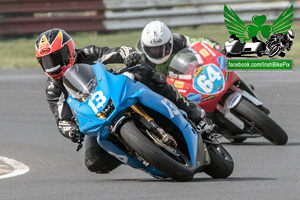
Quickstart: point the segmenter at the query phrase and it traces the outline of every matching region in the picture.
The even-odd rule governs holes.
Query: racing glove
[[[128,67],[131,67],[136,65],[140,63],[141,59],[141,54],[138,52],[134,52],[130,53],[124,60],[124,64]]]
[[[59,122],[58,128],[62,135],[71,140],[72,142],[77,143],[78,143],[78,140],[81,133],[79,129],[74,122],[70,121],[66,121],[64,120]],[[84,137],[82,137],[81,139],[81,143],[84,139]],[[83,136],[85,135],[81,135]]]
[[[77,143],[78,143],[79,137],[81,133],[78,128],[79,127],[72,127],[69,132],[69,138],[72,142]],[[83,136],[81,139],[81,143],[83,140]]]

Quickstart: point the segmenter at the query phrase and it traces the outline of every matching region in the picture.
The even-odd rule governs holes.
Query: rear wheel
[[[221,144],[207,144],[207,147],[210,158],[210,164],[205,168],[204,172],[213,178],[217,179],[218,178],[226,178],[232,174],[234,167],[234,165],[233,160],[231,156]]]
[[[174,148],[168,148],[161,144],[160,144],[154,139],[143,134],[137,127],[134,123],[134,121],[129,119],[121,126],[120,130],[120,134],[124,142],[133,150],[140,156],[156,168],[167,176],[175,180],[180,181],[189,181],[193,178],[194,174],[194,170],[191,162],[187,159],[185,155],[181,153],[178,149]]]
[[[248,138],[245,137],[243,138],[230,138],[229,140],[233,143],[242,143]]]
[[[241,101],[234,109],[242,118],[244,122],[258,133],[274,144],[279,145],[283,145],[287,143],[288,139],[288,137],[286,133],[280,126],[261,110],[258,108],[253,104],[247,100],[246,99],[242,99]]]

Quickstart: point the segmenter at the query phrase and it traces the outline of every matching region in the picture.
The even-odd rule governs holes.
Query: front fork
[[[237,87],[234,85],[233,85],[229,88],[235,93],[230,94],[226,99],[224,103],[224,107],[219,104],[217,104],[216,109],[224,115],[224,117],[240,129],[243,130],[245,126],[244,122],[237,116],[231,112],[231,109],[238,105],[242,98],[245,98],[258,107],[263,105],[263,103],[262,102],[258,100],[257,96],[254,96],[246,91],[247,90],[242,90]]]
[[[154,132],[158,138],[162,140],[165,144],[172,146],[174,148],[178,147],[177,146],[177,143],[173,137],[169,134],[167,133],[155,123],[154,119],[149,116],[139,105],[135,104],[130,107],[132,110],[142,116],[146,121],[152,125]]]
[[[136,119],[140,122],[146,127],[146,131],[151,138],[159,145],[164,148],[171,153],[174,153],[173,149],[177,147],[177,144],[173,137],[167,133],[155,123],[153,118],[152,118],[137,104],[130,107],[137,115]],[[191,161],[193,164],[194,169],[197,169],[197,171],[202,171],[202,166],[208,165],[210,162],[210,158],[208,153],[207,148],[205,143],[203,143],[202,136],[198,134],[198,141],[192,141],[193,136],[191,134],[188,138],[190,141],[191,148],[189,150],[191,157]],[[118,119],[112,128],[112,132],[116,134],[118,128],[126,118],[131,117],[135,118],[134,115],[135,114],[127,113]],[[211,141],[208,143],[216,143]],[[147,129],[152,131],[147,131]]]

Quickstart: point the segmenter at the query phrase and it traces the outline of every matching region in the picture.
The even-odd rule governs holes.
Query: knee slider
[[[85,155],[85,164],[89,171],[99,173],[107,173],[111,171],[117,167],[121,164],[121,162],[100,148],[96,146],[95,146],[86,150]]]
[[[101,159],[99,155],[103,154],[103,152],[99,151],[99,147],[95,146],[94,147],[88,148],[85,153],[85,164],[89,171],[94,172],[95,172],[99,171],[101,167],[101,163],[100,161]]]

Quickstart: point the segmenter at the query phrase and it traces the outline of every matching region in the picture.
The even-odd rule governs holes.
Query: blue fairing
[[[176,106],[169,100],[152,91],[147,87],[139,82],[135,82],[126,76],[124,75],[116,75],[112,74],[106,70],[103,64],[99,63],[92,65],[97,78],[97,85],[92,96],[84,102],[78,102],[69,94],[68,103],[72,108],[75,111],[79,124],[80,131],[85,134],[89,135],[93,137],[97,137],[99,145],[119,159],[118,156],[123,156],[128,157],[131,163],[126,163],[133,167],[134,167],[134,162],[139,162],[141,161],[132,160],[132,158],[112,144],[107,143],[106,139],[109,135],[111,122],[117,118],[123,110],[135,104],[139,101],[144,105],[152,109],[157,111],[172,121],[182,132],[187,143],[192,163],[195,169],[195,164],[196,160],[198,135],[194,131],[189,123],[185,120],[183,116]],[[102,111],[107,105],[110,99],[111,99],[114,105],[114,109],[107,119],[102,119],[96,116],[96,114]],[[152,169],[144,168],[154,176],[162,176],[162,174]],[[137,163],[135,168],[141,168],[140,162],[138,165]]]

